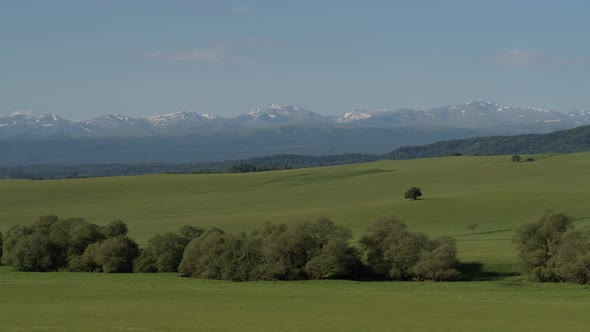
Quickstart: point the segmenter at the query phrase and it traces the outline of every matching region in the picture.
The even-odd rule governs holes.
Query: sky
[[[19,112],[42,114],[52,112],[73,120],[83,120],[111,113],[121,113],[131,116],[146,116],[187,110],[233,117],[273,102],[285,105],[295,105],[325,115],[364,109],[424,108],[463,103],[472,100],[488,100],[511,106],[532,106],[566,112],[576,108],[590,109],[590,46],[588,42],[590,1],[500,0],[358,0],[236,1],[180,0],[83,0],[61,1],[2,0],[0,4],[0,116]]]

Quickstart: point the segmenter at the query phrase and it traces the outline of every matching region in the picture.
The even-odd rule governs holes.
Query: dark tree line
[[[558,131],[545,134],[530,134],[507,136],[498,136],[478,137],[441,141],[421,146],[409,146],[399,148],[389,153],[379,156],[382,159],[411,159],[435,157],[440,157],[459,154],[466,155],[511,155],[517,152],[523,154],[560,153],[567,153],[587,151],[590,150],[590,126],[581,126],[571,129]],[[534,161],[534,159],[525,161]]]
[[[91,164],[69,165],[35,165],[4,167],[0,167],[0,178],[19,179],[31,179],[35,180],[69,178],[155,174],[171,173],[176,174],[195,174],[239,172],[263,171],[350,164],[374,161],[379,159],[377,155],[363,154],[348,154],[315,156],[283,154],[269,156],[259,157],[241,160],[231,160],[219,162],[193,163],[137,163],[115,164]]]
[[[204,278],[246,281],[247,280],[290,280],[317,279],[329,277],[352,278],[361,267],[360,252],[349,244],[352,234],[349,229],[336,225],[329,219],[323,218],[312,222],[308,221],[289,226],[282,224],[265,224],[260,230],[248,233],[232,234],[217,230],[207,232],[201,237],[193,239],[187,247],[178,270],[183,276]]]
[[[127,272],[131,271],[133,261],[137,255],[139,250],[137,244],[127,237],[127,225],[121,221],[116,220],[104,226],[99,226],[88,222],[81,218],[59,219],[56,215],[42,216],[34,224],[26,226],[18,225],[11,228],[5,233],[2,245],[2,261],[20,271],[38,271],[38,272],[63,270],[68,271]]]
[[[394,217],[382,217],[369,226],[358,242],[358,246],[351,244],[352,234],[350,229],[335,224],[326,218],[289,225],[268,223],[256,231],[231,234],[217,228],[205,229],[183,225],[177,233],[158,234],[149,239],[146,247],[141,249],[127,236],[128,230],[124,222],[115,220],[102,227],[80,218],[59,219],[56,215],[41,216],[33,225],[17,225],[0,235],[0,263],[12,266],[18,271],[40,271],[129,272],[179,272],[181,276],[241,281],[258,280],[299,280],[328,278],[390,280],[454,280],[460,277],[455,239],[448,237],[430,238],[422,233],[410,231],[404,222]],[[547,212],[535,222],[524,224],[518,228],[514,239],[518,249],[519,267],[531,280],[545,282],[572,282],[582,284],[590,284],[590,229],[575,230],[571,216],[558,212]]]
[[[326,278],[355,279],[364,278],[394,280],[453,280],[459,277],[457,252],[454,240],[446,237],[431,239],[423,233],[410,232],[402,221],[393,217],[383,217],[370,226],[360,242],[360,248],[351,245],[352,233],[349,229],[335,224],[329,219],[325,218],[291,225],[266,223],[260,230],[248,233],[231,234],[218,230],[209,231],[194,239],[188,244],[179,267],[181,276],[245,281],[250,280],[297,280]]]
[[[7,231],[1,244],[3,251],[2,261],[20,271],[145,272],[179,272],[181,276],[241,281],[258,280],[299,280],[329,278],[354,279],[419,280],[453,280],[459,276],[456,245],[454,240],[446,237],[431,239],[424,234],[409,231],[403,222],[393,217],[385,217],[378,220],[367,229],[358,247],[351,244],[352,234],[350,229],[336,224],[328,218],[302,222],[292,225],[266,223],[258,230],[233,234],[217,228],[206,229],[184,226],[176,233],[158,234],[149,239],[146,248],[139,249],[137,244],[127,236],[127,226],[121,221],[114,221],[105,226],[99,226],[78,218],[59,219],[55,216],[43,216],[31,226],[15,226]]]
[[[289,169],[293,167],[287,165],[279,166],[269,166],[261,164],[240,163],[232,166],[229,170],[230,173],[239,173],[260,172]]]

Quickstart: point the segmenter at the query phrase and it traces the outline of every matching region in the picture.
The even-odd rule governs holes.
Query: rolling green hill
[[[300,331],[524,331],[585,331],[590,323],[587,311],[590,286],[531,283],[508,273],[514,271],[515,250],[511,240],[514,228],[521,223],[533,220],[547,208],[561,209],[577,216],[576,227],[590,225],[590,205],[586,204],[590,193],[590,153],[562,155],[535,155],[533,163],[512,163],[509,156],[479,157],[452,157],[399,161],[385,161],[343,166],[238,174],[160,175],[35,181],[25,180],[0,180],[0,230],[4,231],[12,225],[29,223],[40,215],[54,213],[63,217],[80,216],[102,224],[118,217],[129,224],[132,236],[144,244],[153,233],[177,230],[180,225],[217,226],[231,231],[250,230],[266,221],[289,223],[326,216],[353,229],[357,237],[377,216],[395,214],[403,218],[411,228],[433,235],[449,235],[457,237],[461,260],[481,263],[494,281],[453,282],[449,283],[320,281],[250,282],[243,283],[179,278],[173,274],[153,274],[39,273],[13,272],[7,267],[0,267],[0,330],[169,331],[189,330]],[[410,186],[421,186],[425,198],[417,201],[403,200],[403,192]],[[480,224],[477,235],[465,228],[470,223]]]
[[[177,229],[185,224],[207,227],[215,226],[231,231],[251,230],[267,221],[290,223],[327,216],[352,229],[358,237],[368,224],[381,215],[394,214],[404,219],[412,229],[435,235],[451,235],[459,240],[460,259],[467,261],[481,261],[487,264],[512,264],[515,254],[511,240],[514,227],[535,218],[547,208],[562,209],[578,217],[581,225],[589,222],[590,210],[587,200],[590,190],[590,176],[587,171],[590,165],[590,153],[563,155],[538,155],[534,163],[512,163],[509,156],[479,157],[453,157],[400,161],[381,161],[365,164],[241,174],[161,175],[36,181],[22,180],[5,180],[0,182],[0,228],[4,232],[10,225],[30,223],[40,215],[55,214],[63,217],[80,216],[97,223],[105,223],[116,218],[128,222],[132,234],[142,245],[153,234]],[[424,193],[422,201],[407,201],[402,196],[409,186],[420,186]],[[473,234],[465,227],[472,222],[479,225],[478,234]]]

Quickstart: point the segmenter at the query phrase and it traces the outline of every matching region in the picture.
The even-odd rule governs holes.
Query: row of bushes
[[[105,226],[98,226],[79,218],[59,219],[55,216],[45,216],[31,226],[15,226],[6,233],[2,245],[3,251],[2,262],[22,271],[155,272],[179,272],[182,276],[243,281],[252,280],[295,280],[329,278],[357,279],[362,278],[400,280],[451,280],[459,278],[457,252],[454,239],[446,237],[431,239],[424,234],[409,231],[403,222],[393,217],[380,218],[370,226],[360,240],[359,247],[351,245],[352,233],[349,229],[335,224],[327,218],[303,222],[291,226],[267,223],[261,229],[247,233],[232,234],[216,228],[206,229],[184,226],[176,233],[158,234],[151,238],[145,248],[139,249],[137,244],[127,236],[127,227],[122,221],[115,221]]]
[[[55,216],[46,216],[29,226],[13,226],[3,237],[0,232],[0,261],[21,271],[154,272],[179,272],[181,276],[233,280],[295,280],[327,278],[409,280],[453,280],[459,277],[456,245],[454,239],[447,237],[432,239],[421,233],[409,231],[403,222],[393,217],[384,217],[371,224],[355,246],[351,245],[352,232],[326,218],[291,225],[266,223],[259,230],[246,233],[232,234],[216,228],[206,229],[184,226],[176,233],[157,234],[150,239],[145,248],[139,249],[137,244],[127,236],[127,226],[121,221],[116,220],[104,226],[95,225],[80,218],[59,219]],[[515,239],[518,249],[519,267],[531,280],[547,282],[571,282],[583,284],[590,283],[590,229],[576,230],[573,225],[574,218],[559,212],[548,212],[535,222],[524,224],[517,229]]]

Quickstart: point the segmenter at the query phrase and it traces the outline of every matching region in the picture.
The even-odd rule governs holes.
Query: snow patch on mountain
[[[336,118],[336,122],[341,123],[347,123],[370,118],[371,114],[367,111],[361,110],[355,110],[351,112],[347,112],[341,115],[340,115]]]

